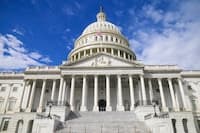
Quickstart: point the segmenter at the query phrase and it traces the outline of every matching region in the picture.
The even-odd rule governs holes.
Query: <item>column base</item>
[[[19,107],[15,109],[17,110],[14,112],[21,112],[21,108]]]
[[[165,112],[169,112],[169,109],[166,107],[162,107],[162,111]]]
[[[112,111],[112,107],[111,106],[107,106],[106,109],[106,111]]]
[[[174,108],[172,109],[176,112],[180,111],[180,109],[178,108]]]
[[[73,111],[75,110],[74,106],[70,106],[70,110]]]
[[[120,105],[121,106],[117,105],[117,111],[124,111],[124,109],[125,111],[124,106]]]
[[[37,112],[42,112],[43,110],[42,106],[41,108],[40,106],[37,110]]]
[[[99,112],[99,107],[98,106],[94,106],[93,108],[93,112]]]
[[[135,109],[134,105],[133,107],[132,105],[130,108],[131,111],[134,111]]]
[[[87,111],[87,110],[86,106],[81,106],[80,111],[84,111],[82,112],[86,111]]]
[[[24,111],[27,112],[31,112],[32,109],[30,108],[28,108]]]

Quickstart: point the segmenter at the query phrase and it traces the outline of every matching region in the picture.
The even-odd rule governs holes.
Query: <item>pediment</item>
[[[101,54],[98,54],[94,56],[85,58],[85,59],[80,60],[76,62],[65,64],[65,66],[82,67],[143,67],[143,65],[139,63],[132,61],[128,61],[122,58],[120,58],[109,55],[103,53],[99,53]]]

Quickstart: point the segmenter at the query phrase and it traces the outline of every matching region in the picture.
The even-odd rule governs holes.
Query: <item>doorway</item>
[[[106,100],[102,99],[101,98],[98,102],[99,110],[100,112],[105,111],[106,111]]]

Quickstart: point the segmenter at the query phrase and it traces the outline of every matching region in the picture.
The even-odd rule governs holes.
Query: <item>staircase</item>
[[[148,129],[144,123],[144,122],[138,120],[135,113],[133,112],[72,112],[70,115],[69,120],[67,120],[64,124],[64,128],[56,132],[59,133],[151,133],[147,131],[149,130]]]

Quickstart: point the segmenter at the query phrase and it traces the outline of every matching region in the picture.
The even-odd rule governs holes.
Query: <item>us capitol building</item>
[[[23,73],[11,72],[0,72],[0,132],[5,133],[52,133],[56,132],[61,133],[200,133],[200,71],[187,71],[182,69],[175,65],[146,65],[137,60],[135,53],[130,49],[128,40],[123,36],[118,27],[106,20],[106,15],[101,9],[97,16],[97,21],[92,23],[86,27],[82,33],[76,40],[74,44],[74,49],[68,54],[68,59],[58,66],[36,66],[26,68]]]

